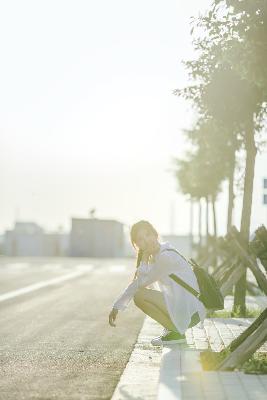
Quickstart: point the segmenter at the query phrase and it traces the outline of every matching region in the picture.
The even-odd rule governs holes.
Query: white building
[[[4,247],[5,251],[5,255],[10,256],[41,256],[43,252],[43,229],[35,223],[31,222],[16,222],[13,230],[7,230],[5,233],[5,242]]]
[[[33,222],[15,222],[14,230],[8,230],[5,232],[3,246],[3,254],[7,256],[46,256],[64,256],[68,254],[68,241],[69,235],[61,233],[45,233],[43,229],[40,226]]]
[[[187,258],[191,258],[192,256],[192,251],[190,235],[175,235],[172,234],[168,235],[161,235],[162,240],[170,242],[178,251],[180,253]]]
[[[113,220],[104,220],[91,217],[93,218],[72,218],[70,237],[70,251],[69,255],[73,257],[120,257],[124,256],[124,225],[120,222]]]

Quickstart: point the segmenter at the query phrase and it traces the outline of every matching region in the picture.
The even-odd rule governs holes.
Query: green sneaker
[[[159,346],[165,344],[169,344],[186,343],[186,337],[185,335],[175,331],[168,331],[166,334],[162,335],[159,337],[152,339],[151,344],[157,346]]]

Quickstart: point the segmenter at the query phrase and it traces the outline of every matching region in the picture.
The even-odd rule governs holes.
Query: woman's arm
[[[137,277],[127,286],[123,292],[117,299],[113,304],[113,308],[117,310],[125,310],[139,288],[146,287],[157,281],[172,272],[171,269],[173,265],[169,254],[161,254],[158,258],[157,262],[153,264],[149,264],[143,263],[144,267],[148,266],[143,272],[143,268],[137,273]]]

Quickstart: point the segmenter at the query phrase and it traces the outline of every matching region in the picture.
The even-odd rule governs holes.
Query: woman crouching
[[[206,310],[202,302],[191,293],[172,279],[169,275],[173,273],[194,289],[199,292],[199,288],[195,274],[186,259],[168,242],[163,242],[159,240],[159,236],[152,224],[147,221],[141,220],[132,226],[130,234],[131,242],[137,253],[137,269],[133,280],[125,289],[121,295],[117,298],[109,315],[109,324],[114,327],[117,314],[119,310],[124,311],[132,299],[137,307],[141,309],[144,313],[154,319],[164,327],[162,334],[151,341],[151,345],[157,345],[186,342],[185,330],[203,321],[206,315]],[[157,285],[160,290],[155,289]]]

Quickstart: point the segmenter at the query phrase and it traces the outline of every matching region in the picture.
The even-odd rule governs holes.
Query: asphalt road
[[[145,315],[131,302],[125,311],[119,312],[115,329],[108,324],[108,316],[113,302],[134,276],[134,260],[126,259],[46,258],[0,258],[0,400],[43,399],[41,400],[56,399],[110,399],[129,358],[139,332],[142,326]]]

